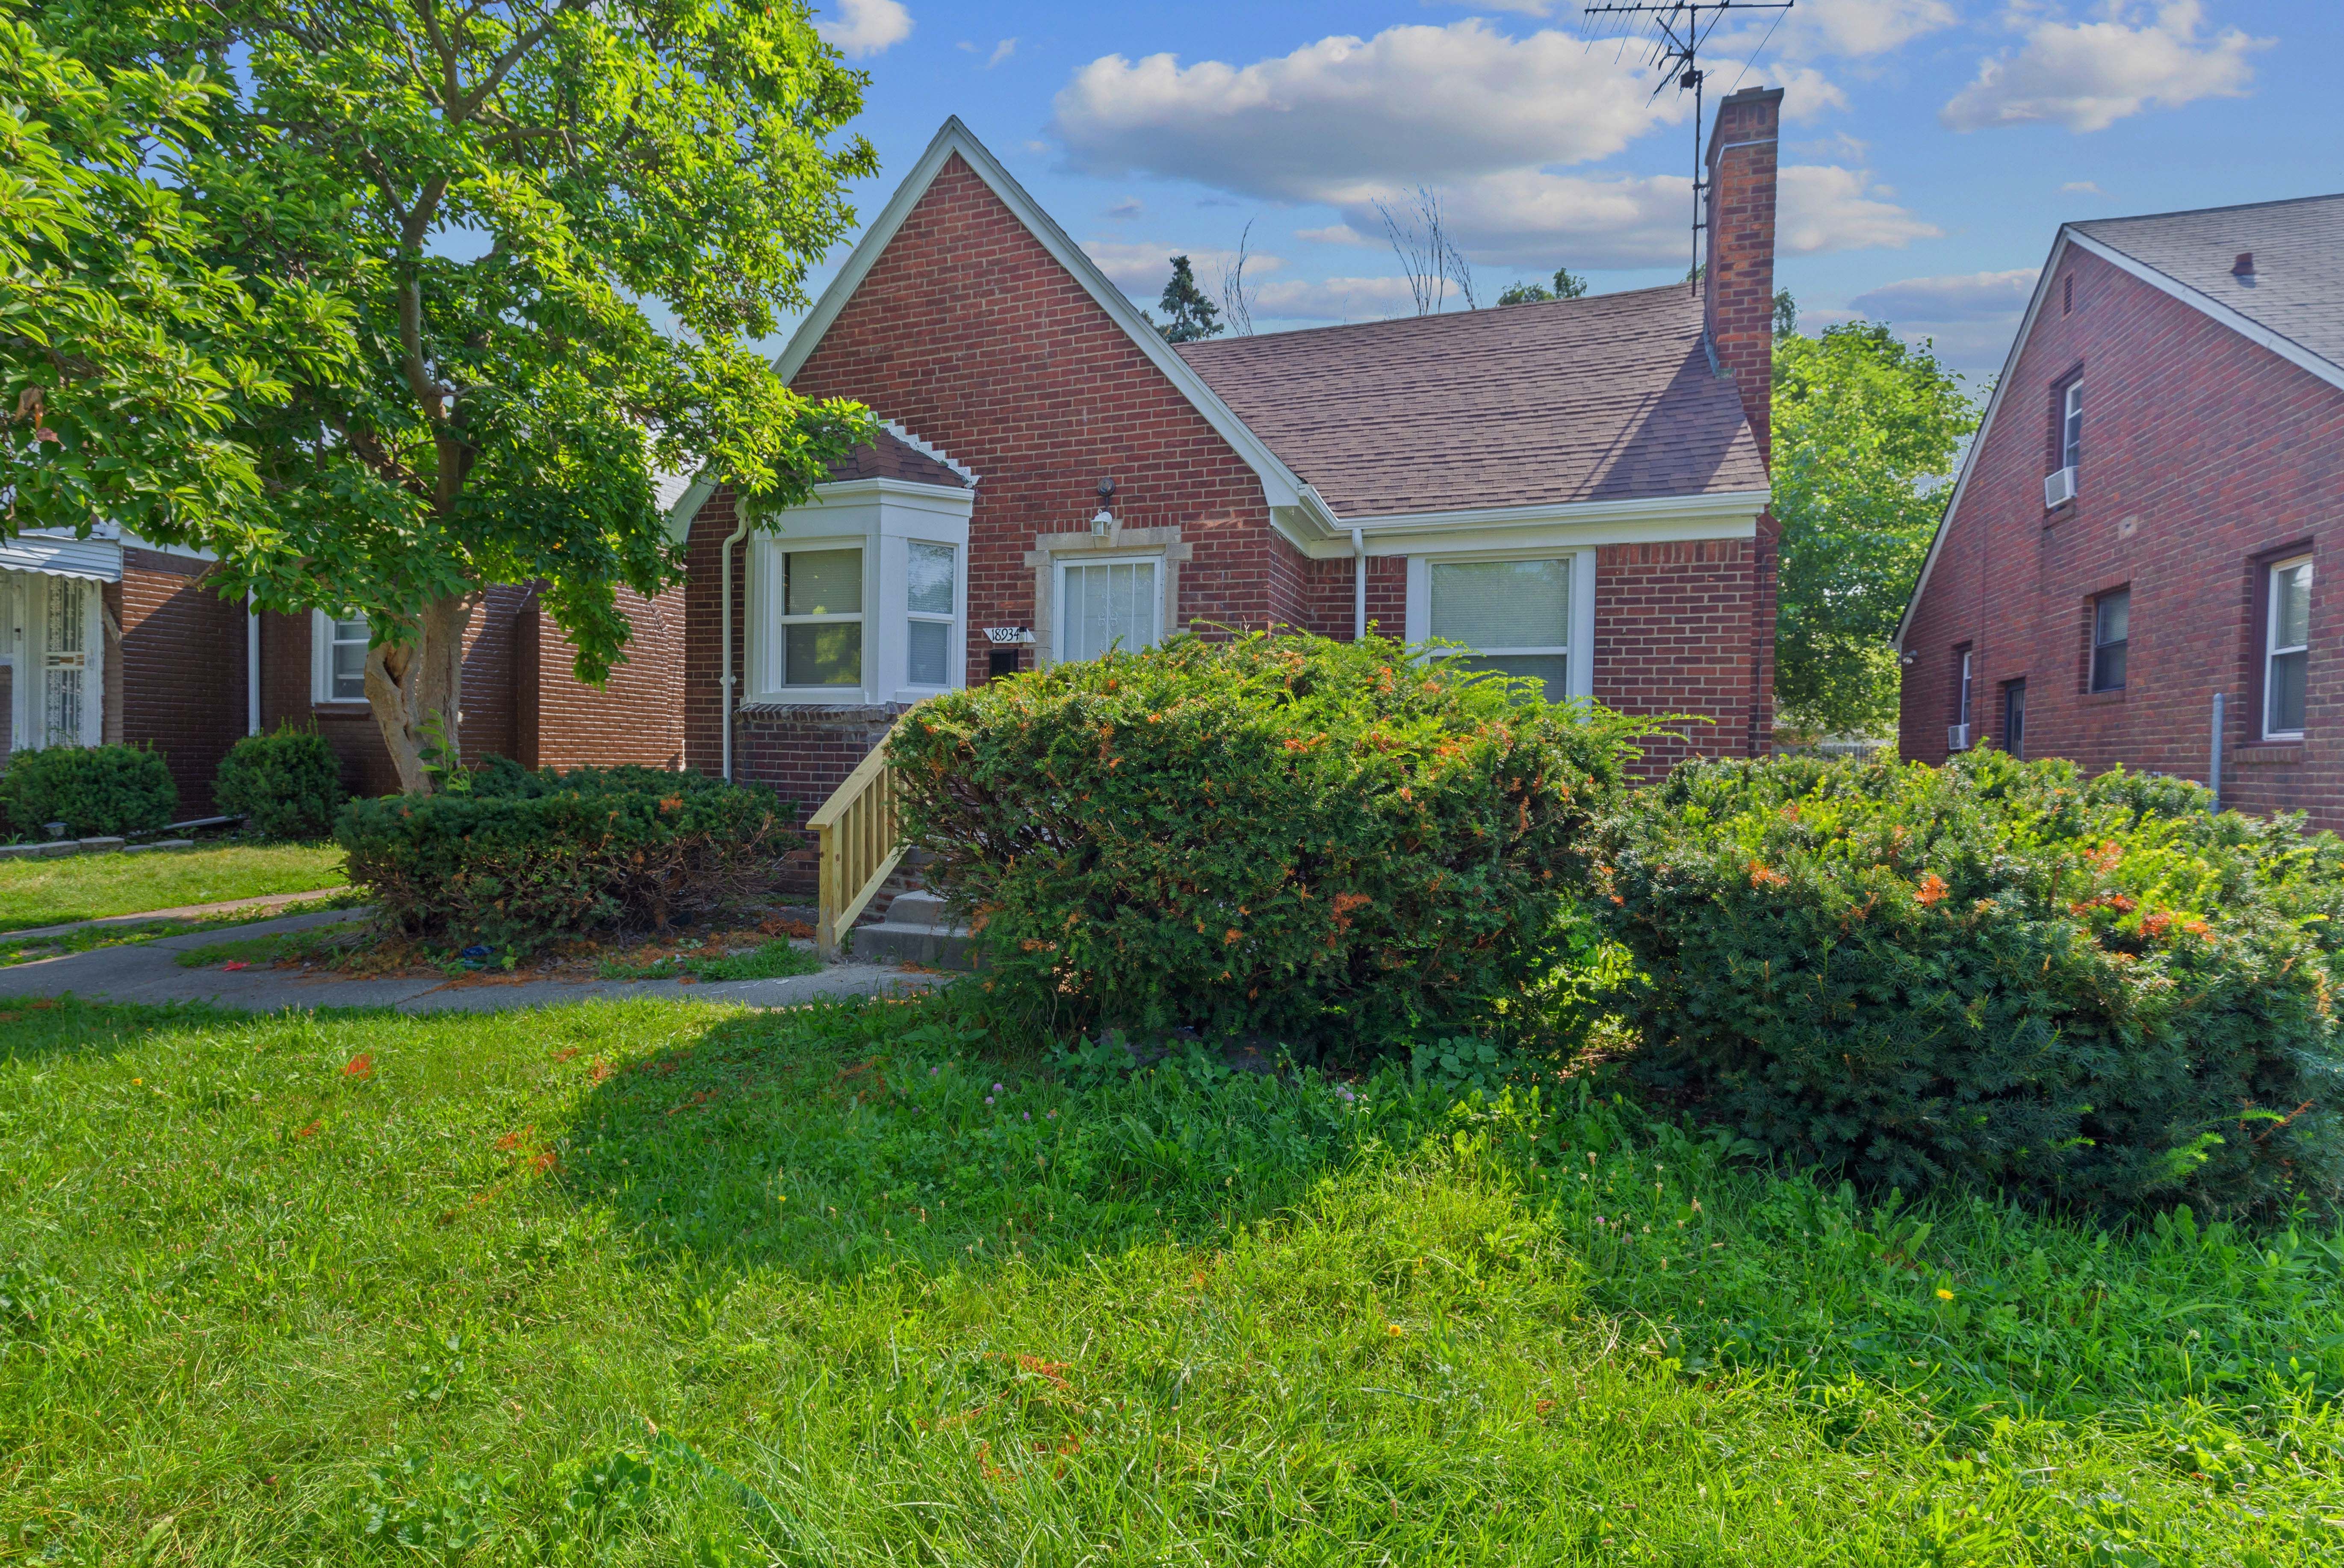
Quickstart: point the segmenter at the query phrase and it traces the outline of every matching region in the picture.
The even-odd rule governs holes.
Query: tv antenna
[[[1697,290],[1706,191],[1702,150],[1704,74],[1700,63],[1701,51],[1715,30],[1734,12],[1773,11],[1778,14],[1758,47],[1761,52],[1783,14],[1792,9],[1795,0],[1582,0],[1582,15],[1641,16],[1650,20],[1647,65],[1662,74],[1651,98],[1672,85],[1694,95],[1696,110],[1692,118],[1692,214],[1688,287]]]

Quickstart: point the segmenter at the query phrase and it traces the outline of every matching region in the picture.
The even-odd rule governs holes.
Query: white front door
[[[99,744],[103,733],[102,628],[100,587],[94,581],[46,573],[0,572],[0,716],[5,717],[7,732],[0,758],[15,749]]]
[[[1153,555],[1060,563],[1059,568],[1057,624],[1053,658],[1060,662],[1096,658],[1117,646],[1128,652],[1152,646],[1160,638],[1163,576],[1161,557]]]

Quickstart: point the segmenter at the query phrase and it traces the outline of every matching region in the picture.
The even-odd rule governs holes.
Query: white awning
[[[122,549],[118,541],[100,538],[76,538],[69,535],[35,532],[0,538],[0,569],[21,570],[106,582],[120,582],[122,576]]]

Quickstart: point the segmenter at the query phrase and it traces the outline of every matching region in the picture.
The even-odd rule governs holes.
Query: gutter
[[[1364,641],[1368,634],[1367,600],[1368,582],[1368,560],[1363,528],[1355,525],[1350,530],[1355,559],[1355,641]]]
[[[721,673],[722,779],[730,783],[733,773],[733,723],[735,678],[732,654],[732,566],[734,548],[747,536],[750,525],[745,514],[722,546],[721,592]]]

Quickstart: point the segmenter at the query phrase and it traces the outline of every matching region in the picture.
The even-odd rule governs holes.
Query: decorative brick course
[[[1955,648],[1973,648],[1972,733],[2002,743],[2002,694],[2008,681],[2026,680],[2026,752],[2072,757],[2089,772],[2117,765],[2205,779],[2210,755],[2212,694],[2228,695],[2224,802],[2246,810],[2305,809],[2319,827],[2344,828],[2344,601],[2335,594],[2333,546],[2344,521],[2344,393],[2099,257],[2071,246],[2006,385],[2005,397],[1906,629],[1900,743],[1904,757],[1942,762],[1957,701]],[[2258,746],[2260,568],[2303,546],[2315,557],[2307,739]],[[2130,588],[2127,687],[2117,694],[2087,693],[2091,597],[2116,587]],[[2079,370],[2086,385],[2077,499],[2046,514],[2041,486],[2052,466],[2054,389]],[[2060,310],[2070,277],[2073,307]]]

